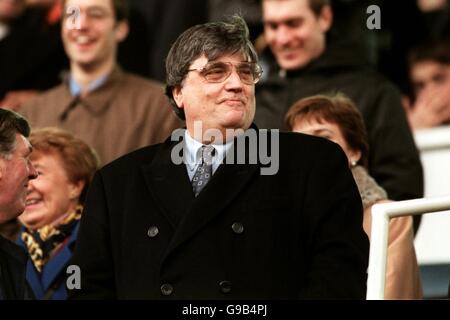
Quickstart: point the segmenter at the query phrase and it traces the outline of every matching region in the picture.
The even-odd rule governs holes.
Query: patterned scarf
[[[84,206],[78,205],[73,211],[69,213],[65,219],[61,223],[56,226],[48,225],[33,231],[27,229],[22,233],[21,237],[27,248],[29,254],[36,269],[40,272],[48,261],[53,250],[66,240],[72,233],[77,223],[80,219]]]
[[[360,194],[362,199],[364,209],[371,206],[375,203],[381,200],[387,200],[387,194],[385,190],[377,184],[375,180],[370,176],[364,167],[358,165],[351,168],[352,173],[358,188]]]

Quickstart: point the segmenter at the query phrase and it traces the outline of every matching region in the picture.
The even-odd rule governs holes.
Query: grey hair
[[[13,111],[6,109],[0,108],[0,155],[4,157],[5,159],[9,159],[11,155],[15,149],[16,145],[16,132],[28,138],[30,134],[30,127],[26,119],[17,113]]]
[[[258,62],[258,57],[256,51],[249,38],[249,30],[245,21],[240,15],[234,15],[229,17],[224,21],[207,23],[194,26],[182,33],[171,47],[166,59],[166,93],[178,117],[185,121],[184,110],[178,107],[173,97],[172,89],[176,87],[181,87],[184,79],[192,62],[203,55],[209,60],[214,60],[226,54],[243,53],[248,62]]]

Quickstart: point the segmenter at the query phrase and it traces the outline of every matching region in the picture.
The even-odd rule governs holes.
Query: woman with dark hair
[[[286,116],[286,126],[292,131],[314,135],[328,139],[340,145],[347,156],[351,170],[362,198],[364,210],[363,226],[370,239],[371,223],[371,207],[375,204],[389,201],[386,193],[367,172],[368,162],[368,149],[367,136],[362,117],[350,99],[341,94],[331,96],[319,95],[300,100],[291,107]],[[422,290],[419,272],[413,241],[413,224],[412,217],[408,216],[391,219],[389,226],[388,254],[385,295],[385,299],[422,299]]]
[[[67,298],[66,285],[66,268],[71,257],[76,239],[85,196],[89,184],[98,166],[99,162],[95,152],[85,143],[64,130],[53,128],[46,128],[31,132],[30,141],[34,149],[30,160],[38,172],[38,178],[29,182],[25,211],[19,218],[20,222],[24,225],[18,241],[29,253],[29,259],[27,267],[27,279],[37,299],[50,299],[59,300]]]

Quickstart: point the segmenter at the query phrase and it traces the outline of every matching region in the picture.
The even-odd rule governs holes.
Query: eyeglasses
[[[256,84],[260,80],[262,73],[262,68],[257,63],[253,62],[242,62],[235,66],[230,62],[211,62],[200,68],[192,69],[188,69],[188,71],[197,71],[204,77],[207,82],[214,83],[220,83],[224,81],[231,75],[234,66],[240,78],[243,83],[250,85]]]

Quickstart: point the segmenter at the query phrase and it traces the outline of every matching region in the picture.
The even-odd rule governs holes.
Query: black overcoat
[[[324,139],[293,133],[279,133],[279,169],[276,175],[261,175],[262,164],[222,164],[196,199],[193,194],[185,165],[172,163],[170,154],[177,143],[169,139],[164,143],[140,149],[109,164],[97,173],[90,188],[73,261],[81,268],[82,289],[69,292],[71,298],[117,299],[229,299],[365,298],[369,244],[362,227],[362,204],[356,185],[351,175],[345,155],[337,145]]]

